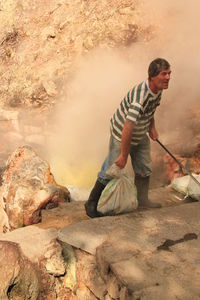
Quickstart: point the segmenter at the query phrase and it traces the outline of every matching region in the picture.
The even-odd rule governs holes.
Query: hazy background
[[[98,49],[84,56],[78,65],[76,73],[70,81],[66,81],[64,96],[64,102],[58,106],[53,121],[57,126],[57,131],[54,139],[48,142],[50,164],[57,181],[61,184],[83,187],[90,187],[96,178],[97,172],[107,152],[109,136],[109,124],[110,118],[124,96],[134,85],[147,78],[147,69],[150,61],[157,57],[164,57],[171,63],[172,74],[169,89],[164,91],[161,105],[155,115],[157,127],[160,133],[160,138],[165,144],[169,145],[177,142],[186,145],[194,138],[187,122],[190,111],[196,106],[198,109],[199,93],[200,63],[199,55],[200,51],[199,39],[200,29],[198,13],[200,5],[198,0],[186,1],[163,1],[154,0],[143,2],[141,14],[142,22],[153,24],[154,39],[143,43],[138,42],[128,47],[109,50]],[[160,146],[153,144],[154,152]]]

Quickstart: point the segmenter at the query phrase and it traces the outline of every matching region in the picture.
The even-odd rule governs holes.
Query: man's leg
[[[140,207],[156,208],[160,208],[161,206],[159,203],[151,202],[148,197],[149,188],[150,176],[152,173],[152,164],[150,152],[150,143],[149,139],[147,135],[145,135],[145,136],[140,142],[137,146],[131,146],[131,150],[130,152],[132,165],[135,173],[135,183],[137,190],[137,194],[138,202]]]
[[[85,204],[85,209],[88,216],[92,218],[97,217],[99,217],[104,216],[99,212],[97,210],[98,202],[102,192],[106,186],[103,184],[97,179],[93,188],[91,192],[88,200]]]
[[[109,169],[116,159],[119,156],[121,147],[121,143],[111,136],[110,139],[109,148],[109,152],[102,166],[101,170],[98,174],[98,177],[94,186],[91,192],[88,200],[85,204],[86,214],[92,218],[97,217],[99,217],[103,215],[101,213],[97,211],[98,202],[102,192],[107,184],[112,178],[106,175],[107,170]]]

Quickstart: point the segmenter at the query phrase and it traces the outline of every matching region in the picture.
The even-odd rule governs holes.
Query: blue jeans
[[[142,139],[137,146],[135,146],[131,145],[130,150],[131,161],[132,165],[135,175],[139,175],[143,177],[147,177],[151,175],[152,171],[152,164],[150,152],[150,143],[149,139],[147,135],[145,135]],[[106,176],[106,172],[111,166],[115,161],[119,155],[121,150],[121,142],[117,140],[111,135],[110,137],[109,148],[109,152],[102,166],[101,170],[98,174],[98,179],[102,184],[106,185],[111,179],[107,174]]]

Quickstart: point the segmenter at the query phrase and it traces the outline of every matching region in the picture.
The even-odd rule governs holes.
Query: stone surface
[[[149,194],[149,198],[153,201],[160,203],[163,207],[170,206],[172,206],[182,204],[184,203],[184,195],[181,194],[177,192],[173,189],[171,185],[169,185],[167,186],[150,189]]]
[[[45,256],[45,253],[52,248],[53,249],[54,242],[57,236],[57,232],[56,229],[46,229],[48,230],[41,229],[33,225],[34,226],[29,226],[17,229],[12,231],[5,234],[0,234],[0,240],[11,241],[17,243],[19,243],[22,250],[25,256],[30,260],[35,263],[37,262],[40,257]]]
[[[74,247],[79,248],[89,253],[94,255],[96,251],[96,248],[104,242],[108,237],[108,236],[110,229],[109,227],[105,227],[103,223],[98,220],[90,221],[92,220],[85,220],[87,221],[82,221],[77,224],[73,224],[65,228],[61,229],[58,236],[61,241],[71,245]],[[98,226],[98,231],[97,229]]]
[[[107,288],[111,297],[115,295],[117,300],[117,294],[122,288],[126,287],[125,299],[129,299],[129,294],[132,299],[178,299],[198,299],[199,291],[198,282],[198,278],[200,270],[199,257],[199,238],[200,230],[199,211],[200,203],[193,203],[159,209],[140,211],[121,216],[113,217],[107,217],[85,221],[72,225],[60,230],[58,237],[65,243],[68,243],[75,247],[96,255],[97,267],[104,281],[108,283]]]
[[[19,245],[22,253],[32,264],[36,264],[41,271],[43,284],[40,288],[42,299],[58,299],[87,300],[100,299],[129,300],[140,299],[151,300],[170,299],[174,300],[178,298],[185,300],[192,299],[198,299],[199,291],[198,281],[200,272],[199,257],[199,242],[200,226],[199,209],[200,203],[195,203],[180,205],[180,201],[175,202],[171,193],[167,202],[166,194],[163,203],[164,207],[160,209],[138,210],[133,213],[112,217],[105,217],[97,219],[89,219],[85,213],[83,203],[78,202],[64,203],[60,206],[44,213],[41,224],[29,226],[0,235],[0,240],[8,241]],[[159,197],[168,193],[168,189],[155,189],[154,196]],[[55,239],[59,238],[59,244]],[[50,289],[52,294],[49,294]],[[48,227],[55,226],[55,228]]]
[[[5,211],[8,216],[9,222],[11,228],[16,228],[40,222],[40,217],[41,209],[47,207],[54,207],[63,201],[69,201],[69,192],[67,189],[56,184],[53,176],[50,171],[50,168],[47,162],[41,159],[31,147],[26,146],[24,147],[20,147],[8,158],[6,169],[3,175],[3,181],[1,189],[0,199],[1,203],[5,203]]]
[[[37,227],[44,228],[54,228],[59,229],[67,226],[71,224],[77,223],[83,220],[88,220],[89,218],[86,214],[85,212],[84,203],[83,201],[71,201],[73,202],[66,203],[62,203],[57,207],[53,209],[49,210],[42,210],[41,213],[41,223],[37,223]]]
[[[97,237],[95,234],[96,227],[92,225],[93,220],[92,220],[86,215],[83,201],[74,201],[70,203],[63,203],[56,208],[52,210],[42,210],[42,218],[41,222],[37,226],[41,228],[47,228],[54,227],[58,229],[74,224],[74,227],[67,228],[66,230],[70,230],[73,234],[72,233],[73,238],[74,246],[81,244],[85,251],[87,251],[94,255],[96,247],[100,244],[105,241],[107,233],[109,229],[102,227],[102,222],[99,226],[99,231]],[[183,203],[183,199],[182,199],[180,194],[178,194],[169,186],[167,187],[163,187],[150,190],[150,196],[153,200],[161,203],[164,207],[169,206],[179,205]],[[76,224],[84,220],[88,220],[85,224],[85,222],[81,223],[83,227],[83,235],[80,237],[76,235]],[[63,240],[65,241],[65,236],[64,231],[58,233],[63,236]],[[146,210],[137,210],[136,215],[141,212]],[[88,226],[90,227],[91,233],[88,232],[87,227]],[[88,237],[87,234],[91,234],[90,240]],[[69,239],[72,237],[66,237]],[[88,244],[85,243],[88,241]]]

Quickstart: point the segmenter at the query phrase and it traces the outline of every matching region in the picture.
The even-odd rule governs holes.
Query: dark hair
[[[150,80],[153,77],[157,76],[160,72],[161,70],[165,70],[170,68],[170,64],[165,59],[161,58],[158,58],[154,60],[150,63],[148,70],[148,75]]]

